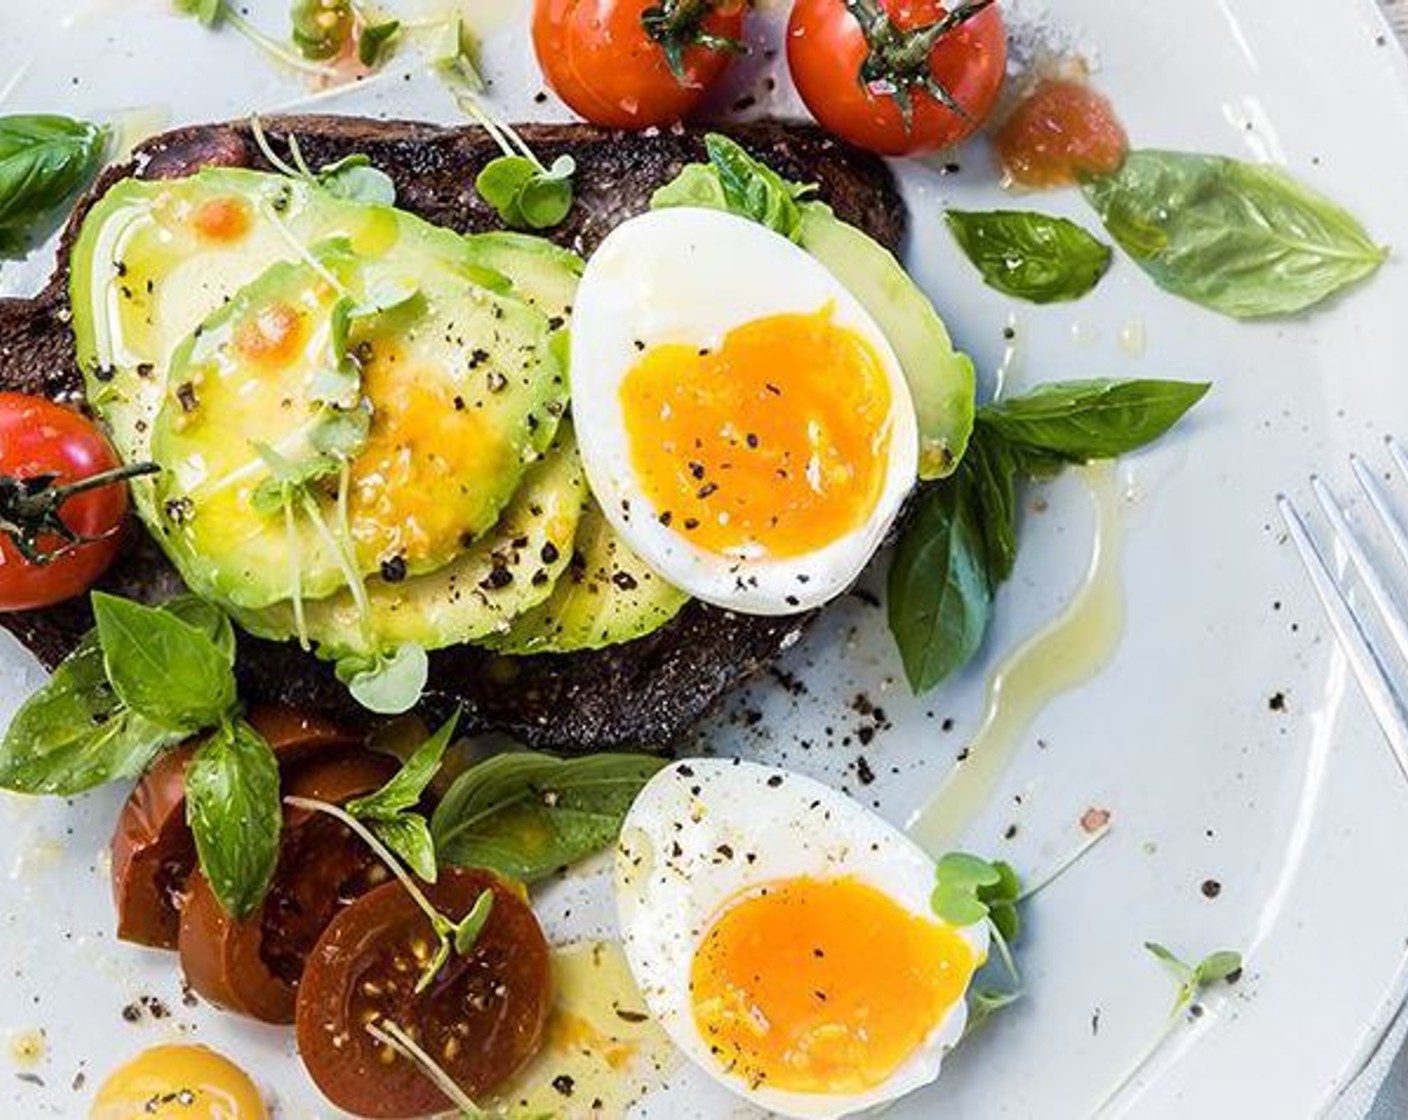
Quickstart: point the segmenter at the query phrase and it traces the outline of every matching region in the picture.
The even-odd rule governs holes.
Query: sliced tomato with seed
[[[333,817],[292,807],[285,809],[279,861],[262,905],[249,919],[237,920],[224,909],[203,874],[195,870],[189,881],[189,893],[181,912],[179,946],[183,971],[192,990],[216,1005],[271,1023],[292,1023],[296,993],[307,955],[336,913],[357,897],[385,880],[389,873],[364,842]],[[389,756],[358,750],[307,762],[291,771],[284,781],[284,793],[339,804],[378,789],[398,768]]]
[[[193,838],[185,819],[184,771],[197,745],[190,742],[163,755],[137,783],[121,810],[111,844],[111,878],[117,917],[117,936],[122,940],[158,948],[176,949],[178,943],[179,913],[196,858]],[[325,750],[344,750],[356,745],[358,739],[326,720],[283,707],[271,706],[252,710],[249,720],[269,742],[282,764],[292,764]]]
[[[369,1118],[423,1117],[454,1106],[417,1065],[376,1040],[366,1025],[395,1023],[471,1098],[486,1094],[518,1071],[540,1049],[550,1006],[549,950],[542,929],[523,895],[488,870],[445,868],[425,893],[433,905],[452,920],[464,918],[485,889],[494,892],[488,920],[467,955],[452,953],[426,989],[418,995],[414,988],[438,943],[428,918],[400,882],[387,883],[362,897],[334,918],[308,959],[297,1001],[298,1048],[310,1075],[328,1099],[340,1109]]]

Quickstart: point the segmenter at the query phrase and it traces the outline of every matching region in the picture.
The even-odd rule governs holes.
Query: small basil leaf
[[[0,744],[0,788],[31,794],[71,795],[120,778],[136,777],[162,749],[182,739],[184,733],[160,726],[129,710],[107,682],[102,649],[92,633],[56,669],[50,679],[19,708]]]
[[[268,742],[252,727],[242,720],[222,725],[195,753],[185,772],[187,819],[193,833],[201,869],[223,907],[236,918],[245,918],[260,904],[277,862],[281,824],[278,765]]]
[[[160,609],[203,632],[225,655],[230,664],[234,663],[236,648],[234,631],[228,616],[216,606],[192,594],[186,594],[161,603]]]
[[[916,693],[927,691],[970,660],[983,641],[991,613],[993,582],[984,545],[984,520],[969,472],[961,468],[957,476],[923,489],[893,556],[888,577],[888,618],[910,685]]]
[[[644,755],[603,754],[567,760],[532,752],[514,752],[494,756],[470,768],[453,783],[433,814],[431,829],[442,864],[488,867],[504,875],[531,884],[615,842],[624,816],[638,792],[664,762]]]
[[[438,731],[412,753],[395,775],[376,792],[348,801],[346,811],[363,820],[388,818],[418,805],[425,790],[439,769],[445,752],[453,736],[459,718],[457,713],[440,727]]]
[[[75,193],[92,179],[102,161],[108,132],[96,125],[57,115],[22,114],[0,117],[0,255],[20,254],[49,227]]]
[[[405,643],[389,653],[372,658],[358,657],[341,659],[336,666],[336,675],[347,687],[352,696],[364,707],[379,714],[399,714],[409,710],[419,701],[428,678],[428,657],[424,648],[413,643]]]
[[[798,200],[815,189],[811,186],[789,182],[768,166],[750,155],[736,142],[722,134],[712,133],[705,136],[705,147],[711,163],[717,173],[724,197],[730,210],[755,221],[794,241],[799,238],[801,219]]]
[[[108,678],[116,694],[135,712],[174,731],[195,731],[222,722],[236,704],[236,685],[229,654],[204,631],[163,610],[94,591],[92,604]]]
[[[1011,576],[1017,553],[1016,525],[1017,515],[1016,478],[1018,471],[1017,461],[1008,442],[994,429],[980,425],[971,439],[961,468],[968,476],[974,489],[974,499],[982,513],[978,521],[982,533],[989,580],[993,591]]]
[[[1294,314],[1375,273],[1387,255],[1351,214],[1329,199],[1303,186],[1282,169],[1217,156],[1167,151],[1131,151],[1118,172],[1088,180],[1083,190],[1111,236],[1158,285],[1174,294],[1235,318],[1253,318]]]
[[[421,879],[427,882],[435,882],[437,878],[437,863],[434,846],[429,827],[424,817],[417,813],[405,812],[366,821],[367,825],[378,838]]]
[[[1003,293],[1039,304],[1075,300],[1090,292],[1109,267],[1113,251],[1075,223],[1065,219],[1027,211],[970,212],[949,210],[944,217],[961,249],[982,274],[986,284]]]
[[[1209,384],[1163,380],[1049,382],[1020,397],[1001,400],[980,408],[979,421],[1018,447],[1052,454],[1077,462],[1113,458],[1142,447],[1166,433],[1209,390]]]
[[[358,57],[363,66],[374,68],[378,66],[387,54],[401,27],[399,20],[390,20],[383,22],[369,25],[363,28],[358,39]]]

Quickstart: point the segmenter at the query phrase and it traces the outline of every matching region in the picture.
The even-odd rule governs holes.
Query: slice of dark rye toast
[[[502,730],[530,745],[571,751],[662,746],[684,731],[725,692],[769,663],[798,638],[808,618],[743,616],[693,601],[674,621],[647,637],[598,651],[504,659],[466,645],[434,652],[424,707],[432,719],[460,704],[463,731]],[[0,389],[42,394],[70,403],[83,402],[69,319],[66,260],[80,220],[93,200],[122,176],[178,177],[212,165],[267,168],[245,122],[184,127],[156,137],[140,146],[129,163],[111,168],[78,206],[62,236],[57,273],[35,299],[0,299]],[[483,130],[333,116],[267,118],[263,124],[277,149],[294,132],[311,167],[360,151],[395,180],[400,206],[440,225],[466,232],[499,228],[500,222],[472,188],[476,172],[499,152]],[[521,126],[520,133],[545,162],[565,152],[577,160],[576,203],[566,221],[547,236],[585,255],[618,223],[646,208],[651,194],[687,162],[703,158],[703,129],[678,129],[639,136],[572,124]],[[885,163],[803,125],[767,123],[729,127],[729,133],[786,177],[817,184],[819,196],[841,217],[897,251],[907,215]],[[290,643],[271,643],[240,634],[238,664],[241,695],[248,703],[281,702],[351,720],[367,718],[325,664]],[[0,623],[51,669],[93,624],[86,596],[54,607],[30,612],[0,613]],[[156,602],[183,591],[180,579],[151,538],[133,521],[122,555],[100,583],[108,592]]]

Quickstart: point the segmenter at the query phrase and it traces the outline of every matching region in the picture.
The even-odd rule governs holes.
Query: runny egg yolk
[[[956,930],[908,911],[882,892],[853,878],[830,879],[798,878],[771,884],[725,909],[706,934],[692,961],[690,988],[695,1025],[721,1067],[752,1085],[799,1093],[856,1093],[875,1087],[893,1075],[964,995],[978,961],[968,943]]]
[[[648,348],[624,378],[619,391],[632,465],[661,522],[703,549],[730,556],[786,558],[812,552],[848,535],[870,518],[885,485],[890,433],[891,388],[883,362],[866,338],[835,322],[829,305],[810,314],[781,314],[754,320],[730,330],[716,349],[669,342]]]
[[[89,1114],[89,1120],[133,1120],[164,1117],[185,1120],[268,1120],[268,1110],[248,1075],[225,1057],[203,1046],[165,1045],[148,1049],[112,1073],[99,1089]]]

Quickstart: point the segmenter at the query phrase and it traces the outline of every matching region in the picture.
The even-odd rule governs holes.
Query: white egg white
[[[690,995],[690,969],[700,942],[726,906],[765,884],[801,877],[826,879],[852,877],[882,892],[909,912],[928,918],[936,865],[909,838],[859,804],[825,785],[795,773],[735,759],[689,759],[664,768],[642,790],[625,819],[616,858],[615,887],[619,925],[628,962],[650,1010],[687,1057],[732,1091],[777,1115],[818,1120],[850,1115],[894,1100],[935,1080],[945,1054],[959,1041],[967,1020],[966,1000],[960,998],[921,1045],[885,1082],[857,1095],[800,1093],[759,1086],[724,1070],[695,1026]],[[980,962],[987,956],[989,938],[985,924],[960,930]]]
[[[820,605],[846,590],[880,545],[916,478],[918,450],[917,422],[908,386],[893,348],[871,316],[825,267],[789,240],[750,220],[708,209],[672,208],[639,215],[614,229],[589,260],[574,303],[571,348],[572,405],[580,448],[592,490],[617,532],[667,580],[703,601],[747,613],[786,614]],[[829,305],[835,323],[863,337],[880,357],[890,385],[889,452],[882,495],[867,521],[847,535],[803,556],[784,558],[728,558],[693,544],[675,527],[663,526],[633,471],[619,386],[645,349],[667,342],[716,347],[730,330],[758,318],[789,313],[812,314]]]

